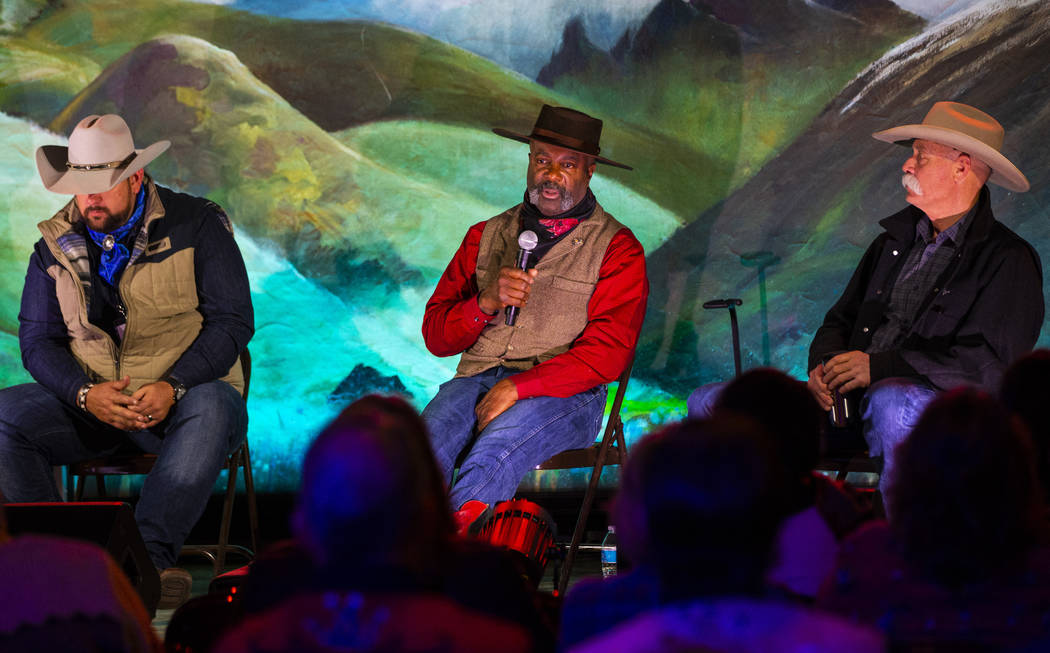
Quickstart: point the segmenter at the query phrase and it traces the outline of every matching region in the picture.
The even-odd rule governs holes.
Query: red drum
[[[524,499],[516,499],[496,504],[492,517],[482,528],[477,538],[521,554],[525,559],[529,577],[537,586],[555,547],[556,526],[548,512],[539,505]]]

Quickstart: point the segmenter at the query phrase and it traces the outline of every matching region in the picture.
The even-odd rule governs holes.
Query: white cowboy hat
[[[914,139],[927,140],[949,146],[973,156],[982,161],[993,170],[988,181],[1017,192],[1027,192],[1030,187],[1028,180],[1000,151],[1004,138],[1004,130],[1001,124],[991,116],[966,104],[942,101],[934,104],[924,118],[922,123],[900,126],[871,134],[876,140],[907,145]]]
[[[78,123],[70,136],[68,147],[50,145],[38,147],[36,159],[39,174],[46,189],[56,193],[77,195],[106,192],[144,167],[170,146],[170,141],[161,140],[142,150],[135,148],[131,132],[126,123],[120,116],[113,114],[88,116]]]

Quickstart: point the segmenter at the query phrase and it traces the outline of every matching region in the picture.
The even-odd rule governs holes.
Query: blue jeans
[[[144,481],[134,515],[153,564],[162,570],[173,565],[188,533],[199,518],[228,455],[243,443],[247,429],[247,413],[244,400],[232,386],[220,380],[191,387],[162,423],[150,431],[122,432],[71,406],[38,384],[24,384],[0,390],[0,490],[9,502],[48,502],[61,501],[51,468],[113,453],[130,443],[159,457]]]
[[[864,428],[864,437],[869,446],[870,456],[883,455],[883,465],[879,481],[879,489],[886,497],[886,489],[892,481],[895,448],[906,438],[916,424],[926,406],[936,395],[937,391],[924,383],[910,378],[895,377],[879,380],[868,388],[861,403],[861,411]]]
[[[865,393],[861,403],[864,436],[869,448],[869,454],[873,457],[882,455],[884,460],[878,487],[885,494],[893,468],[893,450],[912,430],[926,406],[936,394],[936,390],[915,379],[895,377],[880,380],[870,386]],[[719,397],[728,382],[717,382],[702,386],[693,391],[687,399],[688,417],[693,418],[702,418],[710,416]]]
[[[522,399],[496,418],[475,438],[475,405],[495,383],[514,374],[514,370],[498,367],[471,377],[455,378],[443,384],[422,413],[430,434],[432,446],[438,463],[445,476],[446,484],[450,483],[457,460],[466,448],[470,448],[460,466],[455,485],[450,490],[450,504],[455,510],[472,499],[491,505],[512,498],[524,475],[537,465],[563,450],[586,447],[594,443],[600,428],[606,399],[606,387],[600,385],[567,398],[541,397]]]

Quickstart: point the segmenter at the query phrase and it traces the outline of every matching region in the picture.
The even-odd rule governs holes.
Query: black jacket
[[[994,392],[1007,365],[1033,348],[1042,326],[1044,311],[1041,264],[1038,254],[1028,243],[994,218],[986,186],[980,193],[973,221],[959,251],[938,279],[899,348],[870,355],[871,383],[887,377],[911,377],[921,379],[941,390],[961,385],[977,385]],[[886,229],[869,247],[840,298],[827,314],[810,347],[808,370],[812,370],[831,352],[868,349],[876,328],[884,322],[890,295],[900,269],[914,243],[916,221],[925,217],[922,211],[911,206],[879,222]]]

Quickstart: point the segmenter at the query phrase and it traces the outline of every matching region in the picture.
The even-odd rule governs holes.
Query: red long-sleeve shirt
[[[512,377],[520,399],[538,396],[568,397],[598,385],[615,380],[625,367],[637,341],[646,308],[648,285],[643,248],[628,228],[623,228],[614,235],[605,253],[599,272],[599,278],[587,308],[588,324],[569,350]],[[471,347],[491,320],[501,319],[501,313],[490,317],[480,309],[477,299],[479,290],[475,273],[479,248],[485,221],[471,227],[438,283],[426,307],[422,329],[426,347],[437,356],[456,356]]]

